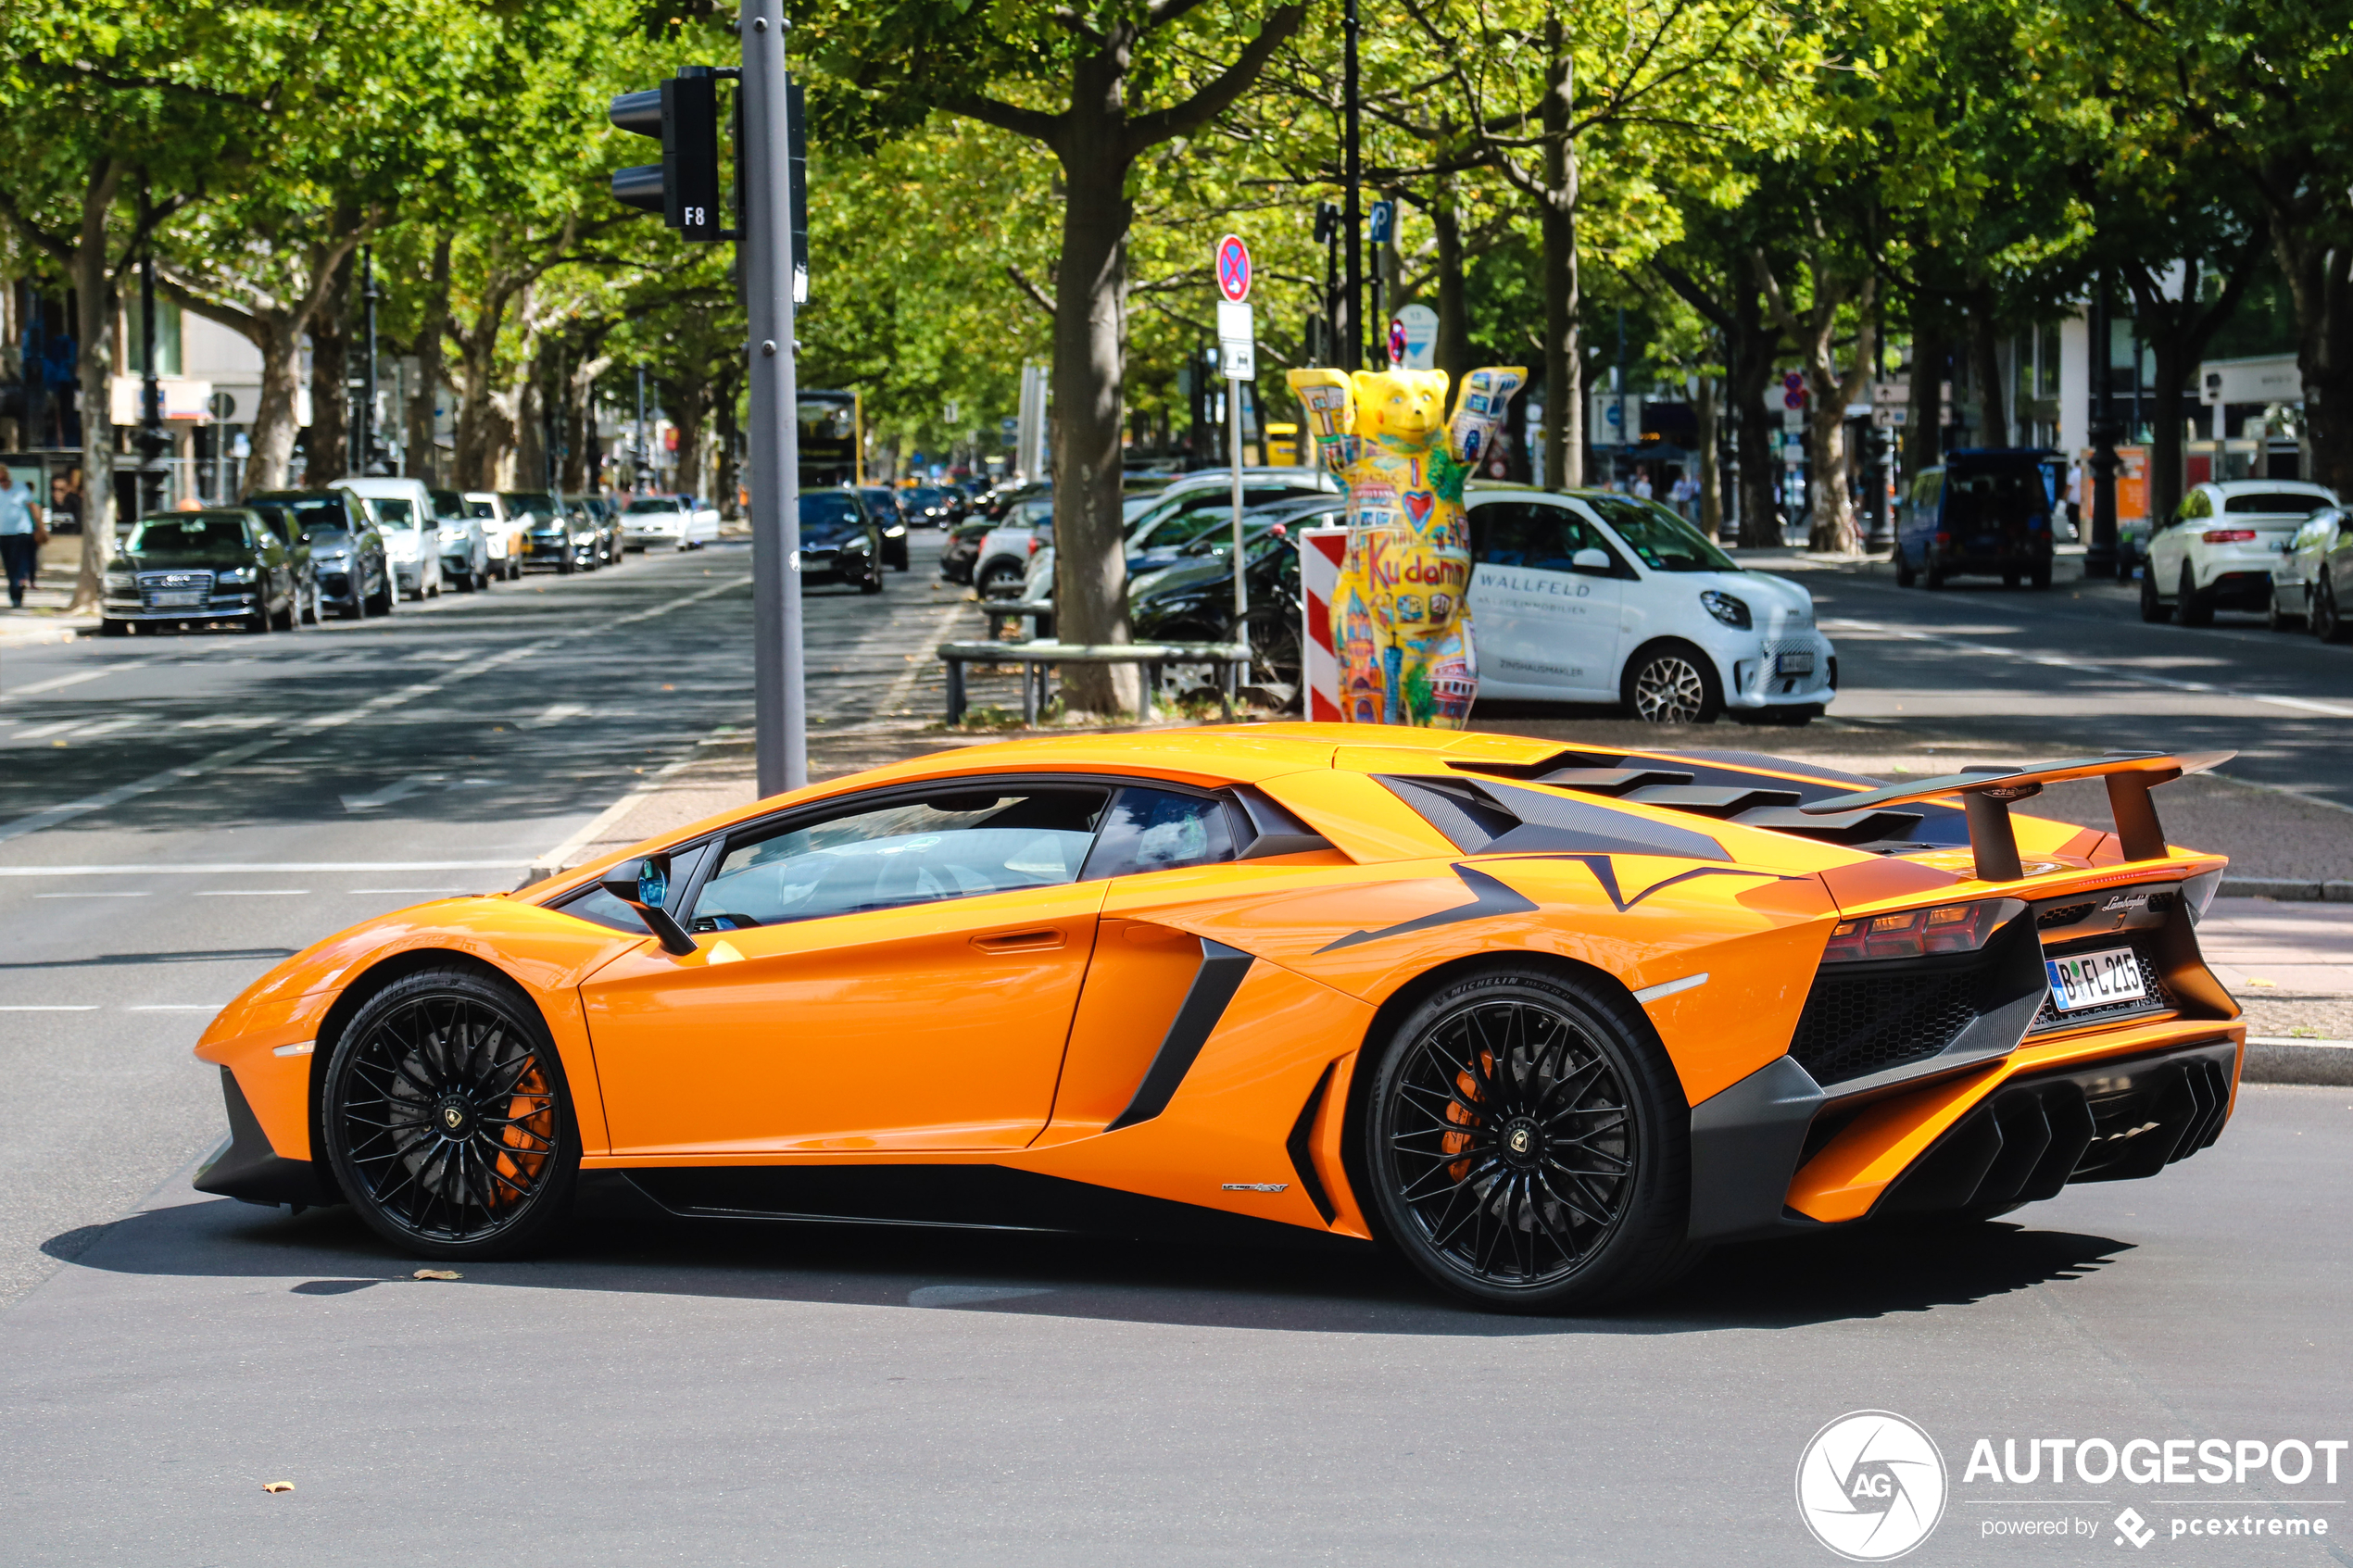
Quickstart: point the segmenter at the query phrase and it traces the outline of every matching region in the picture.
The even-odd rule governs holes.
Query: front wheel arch
[[[1664,653],[1678,653],[1693,664],[1701,677],[1705,692],[1701,712],[1695,722],[1707,723],[1722,716],[1728,684],[1714,657],[1704,648],[1685,638],[1667,635],[1655,637],[1639,646],[1618,667],[1618,686],[1620,705],[1629,717],[1640,718],[1634,700],[1634,680],[1646,661]]]
[[[514,987],[530,1002],[551,1040],[557,1038],[530,987],[497,966],[467,952],[448,948],[419,947],[388,955],[348,982],[321,1021],[310,1057],[307,1090],[308,1130],[314,1166],[327,1167],[322,1100],[325,1071],[347,1022],[379,991],[410,973],[435,968],[455,968],[473,971],[483,977]],[[326,1177],[332,1191],[332,1172]]]

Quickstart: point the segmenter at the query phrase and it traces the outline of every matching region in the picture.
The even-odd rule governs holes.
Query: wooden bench
[[[1134,664],[1142,666],[1144,676],[1140,718],[1149,721],[1153,716],[1153,696],[1163,665],[1194,663],[1225,665],[1230,667],[1220,695],[1226,719],[1231,721],[1236,683],[1246,678],[1248,648],[1230,643],[1151,643],[1122,645],[1065,645],[1044,639],[1022,643],[953,642],[938,644],[937,652],[946,665],[947,722],[951,726],[962,723],[966,710],[965,665],[1022,664],[1024,723],[1034,725],[1048,698],[1048,671],[1065,664]]]

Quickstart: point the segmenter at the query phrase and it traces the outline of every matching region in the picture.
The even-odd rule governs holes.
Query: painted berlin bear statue
[[[1465,726],[1476,694],[1477,673],[1466,596],[1472,567],[1463,484],[1489,446],[1527,372],[1522,368],[1483,368],[1471,371],[1450,420],[1443,416],[1449,376],[1442,370],[1343,371],[1321,369],[1290,370],[1288,382],[1306,410],[1321,462],[1346,483],[1350,533],[1329,614],[1340,681],[1340,704],[1345,721],[1453,729]]]

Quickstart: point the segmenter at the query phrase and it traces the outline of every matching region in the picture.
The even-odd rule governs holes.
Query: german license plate
[[[2147,994],[2141,966],[2134,949],[2127,947],[2045,960],[2051,994],[2057,1010],[2063,1012],[2121,1002],[2145,999]]]
[[[1787,652],[1780,654],[1776,657],[1775,670],[1777,674],[1783,675],[1811,674],[1814,670],[1814,656],[1811,651],[1804,652]]]
[[[200,590],[157,592],[151,596],[150,603],[157,608],[201,607],[207,603],[209,595]]]

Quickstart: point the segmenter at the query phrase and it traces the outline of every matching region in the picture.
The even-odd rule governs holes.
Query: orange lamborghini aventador
[[[201,1189],[264,1203],[349,1203],[384,1237],[431,1258],[496,1256],[545,1239],[586,1173],[609,1173],[673,1213],[1147,1232],[1180,1227],[1386,1239],[1435,1282],[1487,1306],[1521,1311],[1586,1307],[1660,1284],[1718,1239],[1798,1234],[1893,1214],[1995,1214],[2080,1182],[2149,1176],[2213,1142],[2231,1110],[2244,1035],[2233,1001],[2202,962],[2195,925],[2226,862],[2165,844],[2149,788],[2223,759],[2133,753],[1886,786],[1805,763],[1733,751],[1595,752],[1497,734],[1274,724],[1171,734],[1034,739],[942,754],[772,798],[515,895],[443,899],[364,923],[282,963],[221,1012],[197,1050],[221,1068],[232,1136],[198,1177]],[[2104,778],[2118,831],[2103,834],[2010,811],[2051,781]]]

